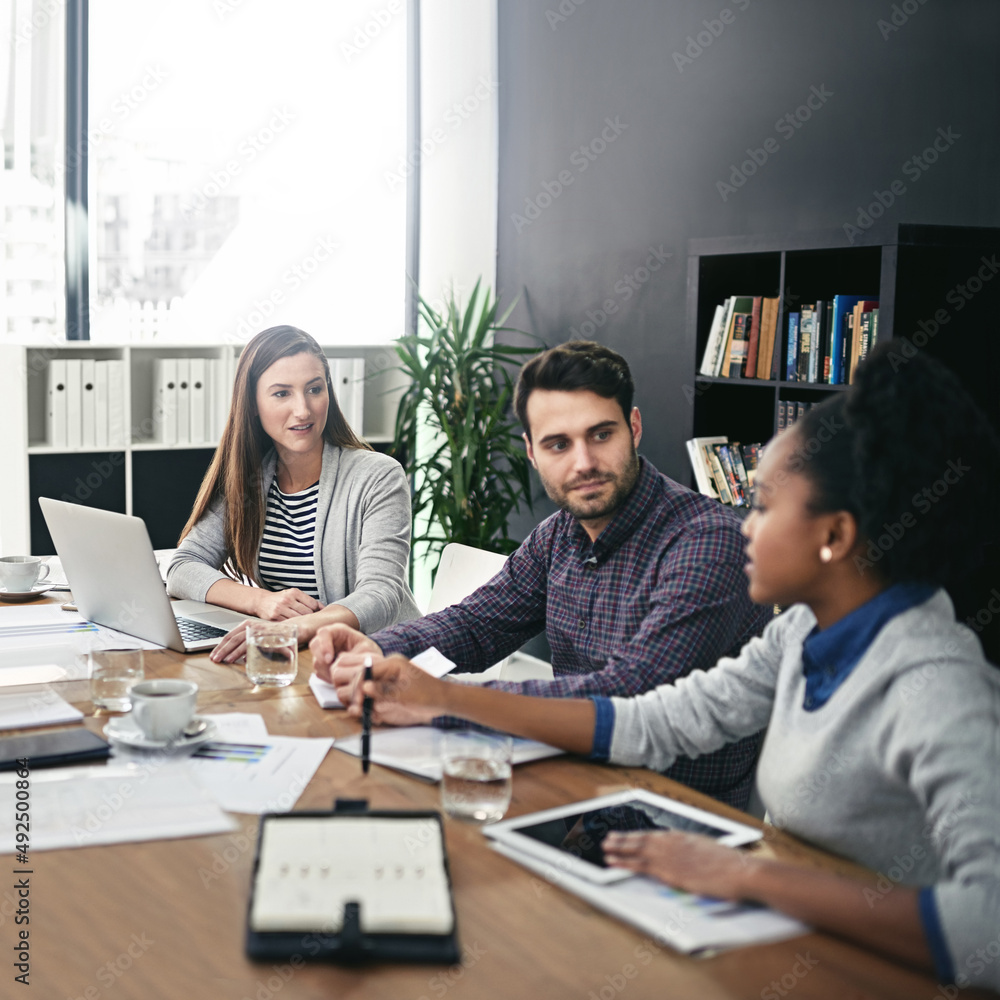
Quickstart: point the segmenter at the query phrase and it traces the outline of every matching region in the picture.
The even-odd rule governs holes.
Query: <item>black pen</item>
[[[369,773],[370,761],[371,723],[373,699],[366,694],[363,698],[362,709],[362,737],[361,741],[362,759],[363,774]],[[372,659],[371,655],[366,655],[364,661],[364,670],[363,681],[372,681]]]

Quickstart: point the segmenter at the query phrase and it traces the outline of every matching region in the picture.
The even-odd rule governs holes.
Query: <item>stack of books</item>
[[[865,358],[878,339],[878,301],[873,296],[835,295],[833,299],[804,305],[797,311],[788,313],[785,379],[791,381],[820,384],[851,384],[858,363]]]
[[[734,507],[746,507],[750,505],[752,488],[762,448],[759,443],[742,445],[738,442],[730,442],[726,436],[696,437],[687,441],[686,445],[699,492]]]
[[[731,296],[722,304],[716,307],[700,369],[700,375],[715,377],[766,379],[778,379],[780,367],[780,344],[777,335],[779,315],[779,299],[760,296]]]

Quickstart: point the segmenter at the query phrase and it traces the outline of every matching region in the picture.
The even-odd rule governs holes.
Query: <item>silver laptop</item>
[[[168,598],[145,524],[141,518],[41,497],[39,503],[80,614],[88,620],[181,652],[195,652],[213,648],[223,635],[251,617],[210,604],[188,600],[172,601]]]

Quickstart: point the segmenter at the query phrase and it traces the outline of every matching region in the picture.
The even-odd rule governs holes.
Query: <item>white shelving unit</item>
[[[36,505],[39,480],[46,479],[50,490],[60,464],[80,455],[57,498],[65,495],[84,504],[100,489],[100,506],[142,515],[133,502],[144,486],[139,477],[150,475],[149,462],[155,463],[156,487],[166,496],[175,485],[174,473],[187,460],[187,474],[199,458],[190,452],[211,452],[216,443],[165,445],[152,439],[154,407],[153,374],[155,358],[211,358],[238,357],[242,344],[209,344],[141,343],[116,345],[87,342],[62,342],[54,344],[0,344],[0,399],[4,401],[5,421],[0,443],[5,478],[0,493],[0,555],[32,552],[32,510]],[[129,433],[125,446],[116,448],[55,448],[46,439],[48,372],[51,359],[125,360],[125,410]],[[363,437],[376,447],[392,441],[396,404],[406,379],[395,367],[397,358],[391,345],[322,345],[328,357],[365,357]],[[194,496],[177,496],[177,510],[189,513]]]

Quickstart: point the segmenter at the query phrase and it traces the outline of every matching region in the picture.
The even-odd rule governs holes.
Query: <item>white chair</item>
[[[449,543],[443,550],[426,613],[436,612],[459,602],[495,576],[506,563],[506,556],[458,543]],[[523,653],[515,653],[480,673],[456,675],[475,682],[499,679],[507,680],[552,679],[551,664]]]

